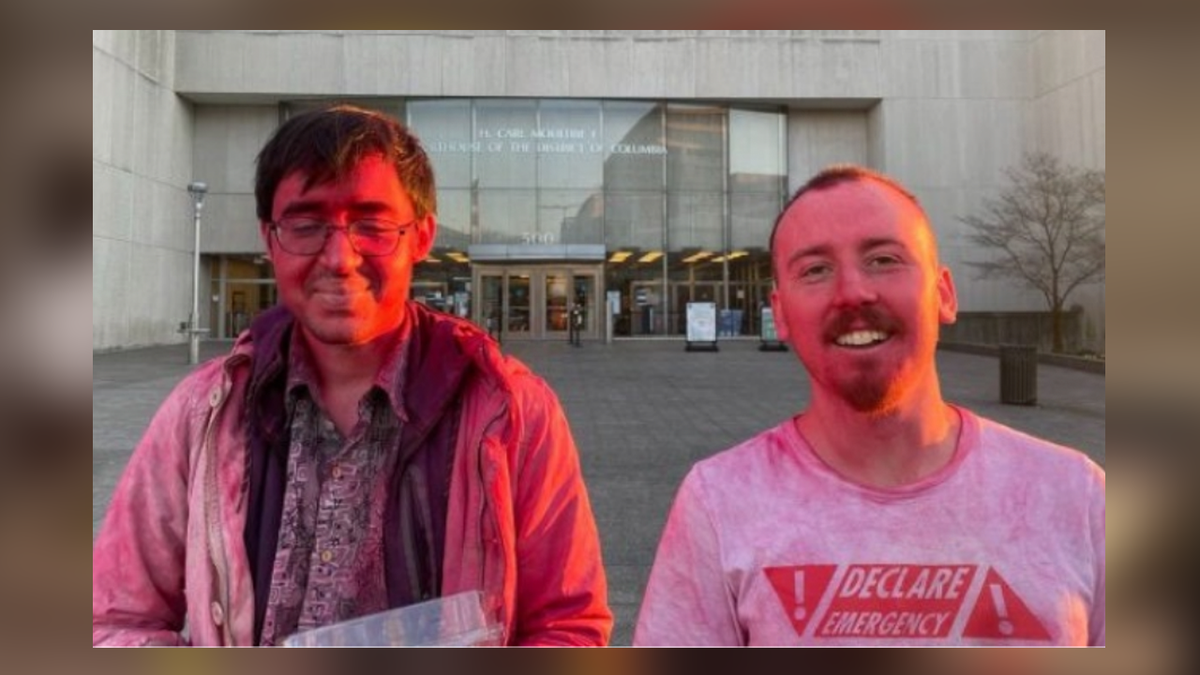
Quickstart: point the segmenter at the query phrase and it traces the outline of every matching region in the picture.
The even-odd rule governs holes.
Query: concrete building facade
[[[100,350],[182,341],[179,325],[191,311],[193,207],[185,186],[196,179],[208,183],[201,228],[201,324],[218,337],[230,337],[276,300],[255,217],[252,189],[255,153],[283,118],[328,100],[356,102],[389,110],[409,123],[429,148],[438,175],[440,232],[435,252],[416,272],[415,297],[488,326],[507,339],[565,339],[567,308],[576,301],[585,307],[585,337],[600,338],[610,326],[617,336],[675,336],[683,334],[687,302],[714,302],[727,335],[757,335],[760,307],[771,284],[765,241],[772,221],[791,192],[827,163],[858,162],[889,173],[911,188],[928,210],[956,279],[964,312],[1028,312],[1042,310],[1041,299],[1008,284],[976,280],[965,263],[987,254],[971,249],[959,220],[1004,188],[1004,171],[1030,150],[1048,151],[1075,165],[1105,167],[1105,31],[465,31],[259,31],[93,31],[93,349]],[[1083,346],[1104,350],[1103,286],[1072,299],[1083,306]]]

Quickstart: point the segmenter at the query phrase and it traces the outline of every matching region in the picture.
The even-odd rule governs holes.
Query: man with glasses
[[[471,324],[408,300],[413,269],[434,244],[436,201],[432,168],[418,140],[394,118],[342,105],[300,115],[282,124],[257,157],[256,196],[261,235],[273,265],[282,305],[260,316],[226,356],[201,367],[177,388],[158,412],[124,473],[93,553],[93,644],[277,645],[292,634],[459,592],[482,591],[487,616],[502,627],[504,644],[604,645],[612,625],[597,533],[573,440],[559,402],[547,385]]]

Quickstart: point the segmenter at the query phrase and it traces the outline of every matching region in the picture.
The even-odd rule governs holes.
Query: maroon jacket
[[[409,322],[432,345],[452,345],[474,365],[461,386],[462,405],[451,476],[442,575],[442,595],[477,589],[484,591],[505,629],[506,644],[605,645],[613,627],[598,535],[580,470],[577,452],[559,401],[546,384],[519,362],[501,354],[492,340],[468,323],[410,303]],[[178,645],[186,621],[189,643],[197,645],[249,645],[254,643],[254,591],[244,537],[247,515],[249,452],[243,420],[255,346],[248,332],[239,339],[229,356],[205,364],[178,385],[156,414],[122,476],[93,551],[93,645]],[[408,387],[437,386],[437,368],[420,368]]]

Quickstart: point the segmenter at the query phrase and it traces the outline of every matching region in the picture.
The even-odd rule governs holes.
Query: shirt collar
[[[372,387],[364,396],[371,396],[377,391],[385,396],[396,417],[405,422],[409,421],[401,393],[406,381],[409,348],[412,332],[410,328],[411,320],[407,320],[401,329],[394,347],[387,355],[376,375]],[[305,391],[315,400],[320,400],[320,390],[318,372],[312,356],[301,334],[301,329],[292,330],[288,352],[288,373],[286,389],[287,400],[292,402]]]

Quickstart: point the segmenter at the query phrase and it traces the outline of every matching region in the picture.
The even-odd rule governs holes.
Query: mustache
[[[826,341],[832,341],[852,330],[861,329],[877,331],[893,334],[900,332],[902,325],[898,319],[875,306],[869,306],[841,311],[827,321],[823,332]]]

